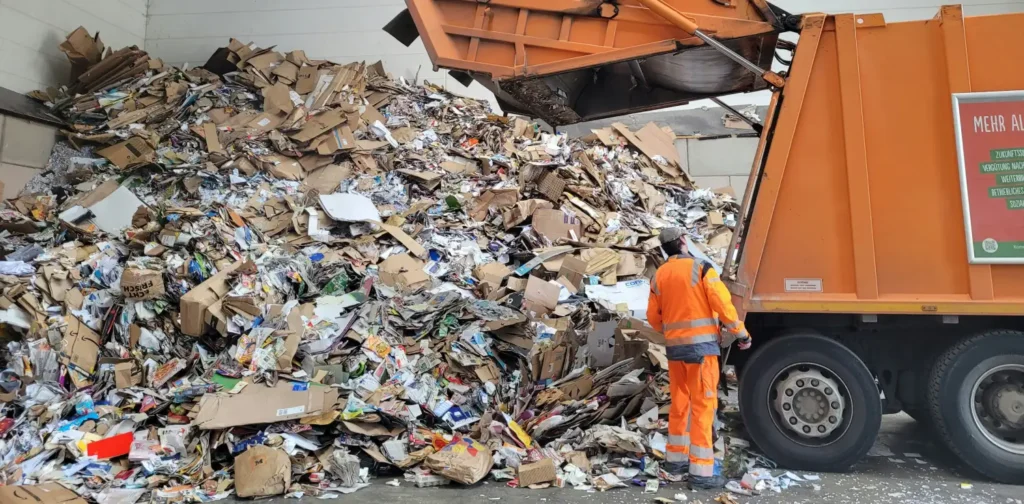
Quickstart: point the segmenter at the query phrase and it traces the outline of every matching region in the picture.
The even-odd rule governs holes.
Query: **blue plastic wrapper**
[[[256,434],[238,442],[233,445],[231,451],[232,455],[237,455],[243,452],[252,446],[261,445],[265,444],[268,438],[265,432],[261,431]]]

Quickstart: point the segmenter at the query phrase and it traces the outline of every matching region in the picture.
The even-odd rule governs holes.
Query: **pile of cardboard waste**
[[[380,64],[338,64],[232,40],[202,68],[173,68],[133,47],[112,52],[81,28],[60,45],[75,67],[71,85],[32,93],[67,121],[66,139],[55,147],[48,169],[0,211],[0,318],[5,360],[0,381],[0,485],[38,485],[56,500],[65,489],[99,503],[202,501],[277,494],[327,496],[363,489],[374,476],[402,476],[412,485],[473,484],[487,477],[519,487],[564,486],[601,490],[673,479],[660,468],[666,445],[668,392],[663,338],[643,323],[651,275],[662,260],[656,235],[669,225],[687,228],[694,252],[722,264],[738,209],[733,196],[693,187],[680,168],[671,132],[652,124],[633,132],[620,123],[579,140],[546,131],[526,119],[493,115],[485,102],[455,96],[436,86],[391,79]]]

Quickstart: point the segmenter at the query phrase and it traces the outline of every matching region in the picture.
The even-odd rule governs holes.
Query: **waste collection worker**
[[[717,405],[720,345],[738,341],[741,349],[748,349],[752,341],[732,302],[730,295],[713,266],[688,254],[683,230],[671,227],[660,234],[661,247],[670,258],[657,271],[652,281],[647,314],[648,320],[654,329],[665,335],[670,378],[671,402],[666,460],[668,471],[678,473],[689,471],[689,484],[692,489],[722,488],[726,479],[714,470],[713,429]],[[725,328],[721,335],[716,314]]]

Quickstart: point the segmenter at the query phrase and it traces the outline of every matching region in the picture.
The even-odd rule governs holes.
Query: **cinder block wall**
[[[56,140],[57,129],[51,126],[11,116],[0,115],[0,180],[3,184],[3,199],[14,198],[30,179],[45,168]]]

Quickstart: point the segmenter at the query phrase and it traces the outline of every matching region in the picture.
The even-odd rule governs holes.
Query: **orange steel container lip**
[[[502,110],[539,117],[554,126],[685,104],[691,100],[766,88],[766,83],[686,30],[695,26],[765,71],[772,66],[778,36],[784,25],[766,0],[729,0],[726,4],[713,0],[406,0],[408,13],[434,65],[463,72],[493,92]],[[640,2],[647,2],[658,10],[651,10]]]
[[[488,75],[495,80],[562,73],[609,63],[674,52],[683,47],[703,45],[699,40],[632,0],[614,3],[597,0],[492,0],[485,2],[470,0],[405,0],[432,62],[437,66]],[[666,0],[665,2],[717,38],[726,40],[773,33],[779,30],[766,0],[734,0],[727,6],[708,0]]]
[[[1024,42],[1024,13],[964,18],[961,6],[943,6],[934,19],[887,24],[882,15],[807,15],[785,88],[776,94],[759,147],[741,214],[751,216],[737,232],[738,268],[728,283],[743,312],[877,314],[1024,315],[1024,265],[970,264],[967,255],[952,99],[958,93],[1001,92],[1024,89],[1024,68],[1003,63],[1020,55]]]

